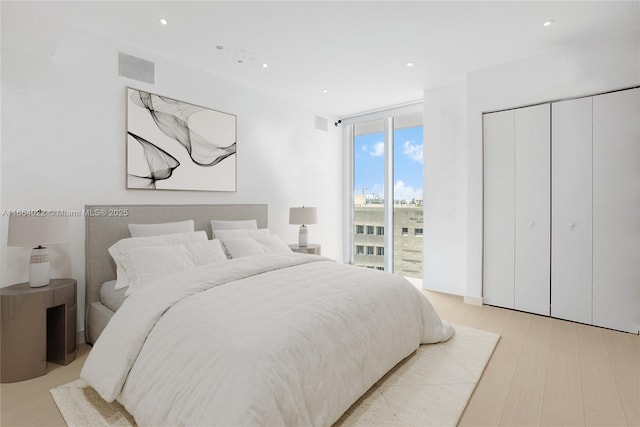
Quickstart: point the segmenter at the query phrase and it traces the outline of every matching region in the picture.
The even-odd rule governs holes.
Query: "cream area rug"
[[[498,334],[455,324],[456,333],[449,341],[439,344],[423,345],[384,376],[337,421],[333,426],[456,426],[490,358],[499,339]],[[50,391],[67,424],[71,427],[102,426],[136,426],[132,416],[117,402],[107,403],[90,387],[80,379],[55,388]]]

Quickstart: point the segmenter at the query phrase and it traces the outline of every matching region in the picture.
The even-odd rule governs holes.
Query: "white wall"
[[[425,273],[423,285],[427,289],[468,296],[471,301],[482,296],[482,113],[565,98],[591,94],[628,87],[640,84],[640,34],[636,33],[605,40],[585,42],[527,59],[469,73],[464,81],[456,85],[424,90],[425,231],[424,266]]]
[[[467,190],[466,169],[467,165],[466,154],[467,135],[466,126],[466,82],[458,84],[424,91],[424,195],[424,269],[423,288],[432,290],[460,295],[464,295],[466,291],[466,265],[467,247],[466,240]]]
[[[303,205],[319,207],[319,224],[309,226],[310,240],[322,244],[322,254],[337,259],[342,259],[342,153],[340,132],[333,127],[326,132],[315,129],[314,113],[303,108],[226,81],[211,74],[72,28],[50,34],[14,33],[21,31],[18,25],[3,29],[2,68],[2,85],[1,208],[6,209],[35,208],[81,210],[85,204],[204,203],[268,203],[270,229],[291,243],[297,242],[298,226],[288,225],[288,207]],[[125,86],[130,86],[237,115],[237,161],[238,191],[234,193],[126,190],[125,153]],[[70,218],[70,243],[51,247],[52,277],[72,277],[78,279],[78,326],[82,330],[84,307],[84,218]],[[0,286],[26,281],[28,276],[29,249],[6,248],[6,217],[2,217],[0,230],[2,263],[8,266],[0,271]],[[118,49],[156,63],[156,82],[153,86],[117,76]]]
[[[467,175],[467,234],[468,238],[467,257],[467,277],[466,296],[481,297],[482,291],[482,113],[494,110],[520,106],[559,99],[593,94],[632,86],[640,84],[640,32],[604,41],[591,41],[575,47],[558,50],[551,53],[489,69],[474,72],[467,75],[467,110],[468,144],[466,150],[468,162]]]

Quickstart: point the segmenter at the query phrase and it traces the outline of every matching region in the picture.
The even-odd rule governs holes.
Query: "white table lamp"
[[[300,224],[301,226],[299,232],[299,247],[306,247],[308,244],[308,236],[306,224],[317,224],[317,208],[313,207],[294,207],[290,208],[290,213],[289,224]]]
[[[48,249],[42,245],[61,243],[68,241],[68,221],[66,217],[60,216],[50,216],[45,213],[39,214],[20,216],[10,216],[8,227],[8,246],[26,247],[32,247],[30,266],[29,283],[31,287],[39,287],[48,285],[50,280],[50,267]]]

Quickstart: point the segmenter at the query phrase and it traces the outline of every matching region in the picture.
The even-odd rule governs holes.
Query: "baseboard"
[[[85,335],[84,330],[79,330],[78,332],[77,330],[76,343],[79,345],[85,343]]]
[[[483,299],[482,297],[478,297],[464,296],[464,303],[467,304],[479,306],[482,306],[483,304]]]

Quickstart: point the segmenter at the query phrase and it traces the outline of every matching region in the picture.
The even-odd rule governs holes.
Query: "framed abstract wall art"
[[[183,190],[222,191],[236,191],[237,174],[236,147],[236,116],[136,89],[127,88],[127,136],[127,189]]]

